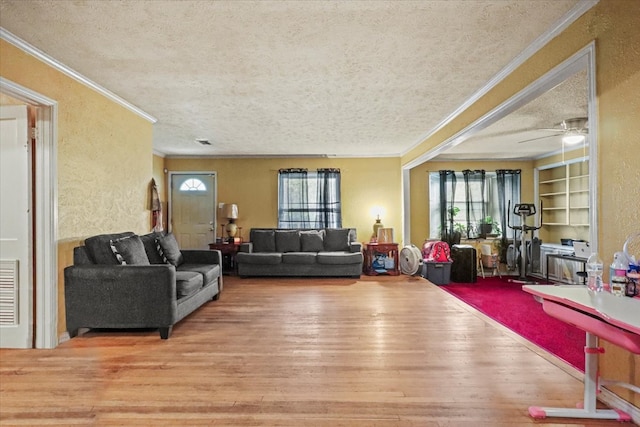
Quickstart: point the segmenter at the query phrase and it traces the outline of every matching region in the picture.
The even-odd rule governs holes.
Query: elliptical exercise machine
[[[536,214],[536,208],[534,204],[528,203],[515,204],[513,214],[519,216],[521,220],[519,226],[514,225],[512,226],[509,221],[510,215],[507,218],[507,223],[508,227],[514,230],[514,240],[513,247],[516,252],[515,259],[519,260],[519,279],[509,279],[509,282],[512,282],[524,284],[537,284],[537,282],[528,281],[526,276],[527,260],[527,245],[526,238],[527,232],[531,231],[531,241],[533,247],[533,231],[540,229],[542,222],[542,201],[540,201],[540,211],[539,224],[536,226],[532,226],[526,225],[526,221],[527,217],[532,216]],[[516,243],[516,231],[520,231],[520,246],[518,250]],[[511,202],[509,201],[508,211],[510,211]]]

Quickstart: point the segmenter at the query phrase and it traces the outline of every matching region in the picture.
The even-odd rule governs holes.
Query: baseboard
[[[66,331],[59,335],[58,340],[58,344],[61,344],[69,340],[70,340],[70,336],[68,332],[67,333]]]
[[[633,405],[629,402],[623,399],[616,394],[609,390],[601,386],[601,391],[598,396],[598,399],[610,407],[623,411],[630,415],[632,419],[635,424],[640,425],[640,408]]]

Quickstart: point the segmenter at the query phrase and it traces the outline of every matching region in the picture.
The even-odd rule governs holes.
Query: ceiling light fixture
[[[570,133],[565,134],[562,138],[563,143],[570,145],[573,145],[581,143],[585,141],[585,135],[580,133],[572,132],[568,132]]]

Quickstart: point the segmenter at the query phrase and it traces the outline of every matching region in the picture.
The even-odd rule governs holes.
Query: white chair
[[[502,276],[499,267],[499,263],[498,254],[493,252],[491,245],[487,244],[481,244],[479,253],[480,255],[480,267],[483,278],[485,278],[485,268],[492,270],[492,277],[495,276],[496,271],[501,279]]]

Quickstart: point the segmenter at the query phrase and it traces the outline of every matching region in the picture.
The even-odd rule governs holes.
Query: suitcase
[[[473,246],[467,245],[453,245],[451,249],[451,257],[453,261],[451,268],[451,281],[459,283],[475,283],[477,280],[477,257],[476,250]]]

